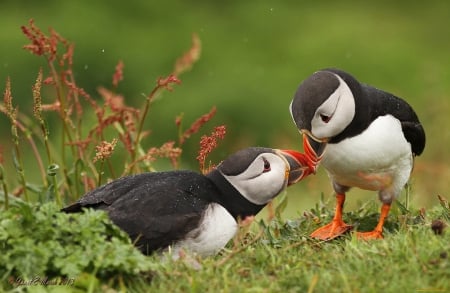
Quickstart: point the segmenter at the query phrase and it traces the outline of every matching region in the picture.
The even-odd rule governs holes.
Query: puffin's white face
[[[331,94],[329,98],[322,103],[317,109],[311,122],[311,132],[314,137],[321,139],[331,138],[337,135],[345,129],[351,122],[355,114],[355,103],[353,95],[350,89],[343,79],[338,76],[339,75],[334,74],[339,81],[339,85],[335,92]]]
[[[259,205],[268,203],[273,198],[279,194],[287,185],[288,181],[290,167],[286,159],[274,153],[262,153],[251,163],[245,171],[237,175],[231,176],[223,175],[246,199],[255,204]]]

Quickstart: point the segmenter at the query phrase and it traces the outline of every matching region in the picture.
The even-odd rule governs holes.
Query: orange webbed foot
[[[390,209],[390,204],[384,203],[382,206],[381,211],[380,218],[378,223],[374,230],[369,232],[358,232],[357,234],[357,238],[363,240],[382,239],[384,238],[382,234],[383,228],[384,223],[386,219]]]
[[[338,221],[334,220],[332,222],[324,226],[319,228],[309,235],[311,236],[311,237],[323,240],[330,240],[342,235],[353,228],[353,226],[351,225],[346,224],[342,221]]]
[[[357,234],[356,235],[359,240],[367,240],[378,239],[382,239],[384,238],[381,231],[375,230],[374,231],[366,232],[357,232]]]

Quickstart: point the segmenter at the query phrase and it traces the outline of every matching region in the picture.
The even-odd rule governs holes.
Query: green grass
[[[429,292],[448,292],[450,288],[450,234],[436,235],[430,227],[432,219],[440,218],[449,221],[449,208],[439,207],[427,212],[424,218],[418,211],[402,213],[394,212],[389,218],[385,239],[377,241],[360,241],[351,234],[329,242],[315,241],[308,236],[311,231],[319,226],[316,216],[321,213],[320,221],[331,216],[331,210],[315,210],[308,212],[306,216],[291,220],[274,220],[267,228],[263,224],[264,233],[254,244],[245,246],[241,252],[229,257],[234,251],[226,251],[220,256],[199,261],[201,268],[191,266],[189,261],[168,262],[160,263],[157,257],[153,259],[159,263],[150,284],[141,284],[144,290],[166,292],[418,292],[422,290]],[[373,227],[376,222],[375,212],[373,205],[359,208],[355,213],[346,214],[347,220],[351,222],[360,221],[362,226],[368,224]],[[259,233],[254,232],[247,238],[248,242]]]
[[[432,228],[432,221],[439,220],[449,225],[450,205],[444,200],[441,205],[427,211],[413,210],[407,211],[400,203],[394,204],[386,225],[383,240],[367,241],[360,241],[351,233],[332,241],[325,242],[312,239],[308,236],[310,232],[331,219],[333,213],[328,204],[305,212],[301,217],[290,219],[276,218],[270,221],[264,220],[255,221],[250,227],[244,227],[232,242],[217,256],[201,259],[188,254],[174,262],[168,255],[153,255],[142,260],[141,272],[128,274],[118,273],[107,278],[97,271],[73,277],[74,282],[69,285],[29,286],[16,287],[16,289],[25,288],[31,292],[74,292],[116,290],[120,292],[448,292],[450,288],[450,233],[444,229],[442,234],[437,234]],[[378,212],[376,202],[370,202],[354,211],[344,214],[344,218],[348,223],[359,224],[359,229],[368,230],[376,224]],[[11,284],[5,284],[3,290],[11,290]],[[144,266],[151,268],[142,272]]]

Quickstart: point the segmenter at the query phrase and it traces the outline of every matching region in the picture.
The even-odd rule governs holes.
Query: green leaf
[[[280,219],[282,212],[286,209],[288,202],[288,198],[285,191],[282,194],[277,197],[278,201],[278,205],[276,206],[275,213],[278,219],[279,217]]]
[[[12,154],[14,166],[17,172],[19,173],[23,172],[22,168],[19,162],[19,160],[17,156],[16,150],[14,148],[13,150],[13,154]]]
[[[44,186],[40,184],[26,183],[26,188],[31,191],[37,194],[39,194],[43,192],[45,188]]]
[[[19,203],[0,215],[0,247],[2,252],[0,258],[0,280],[10,276],[28,278],[38,275],[50,278],[67,277],[73,277],[85,273],[93,274],[103,278],[119,275],[135,275],[150,268],[150,263],[147,257],[135,248],[126,233],[112,223],[104,211],[88,210],[81,213],[73,214],[62,213],[53,201],[45,204],[32,206],[26,203]]]

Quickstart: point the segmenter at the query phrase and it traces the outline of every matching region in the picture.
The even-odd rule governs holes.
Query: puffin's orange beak
[[[278,150],[288,162],[290,167],[286,174],[288,181],[288,186],[296,183],[300,181],[304,178],[312,173],[312,170],[309,165],[307,156],[305,154],[292,150]]]
[[[316,138],[307,130],[300,130],[303,134],[303,146],[307,160],[308,166],[312,169],[312,173],[316,174],[315,173],[322,158],[326,148],[327,140],[320,140]]]

